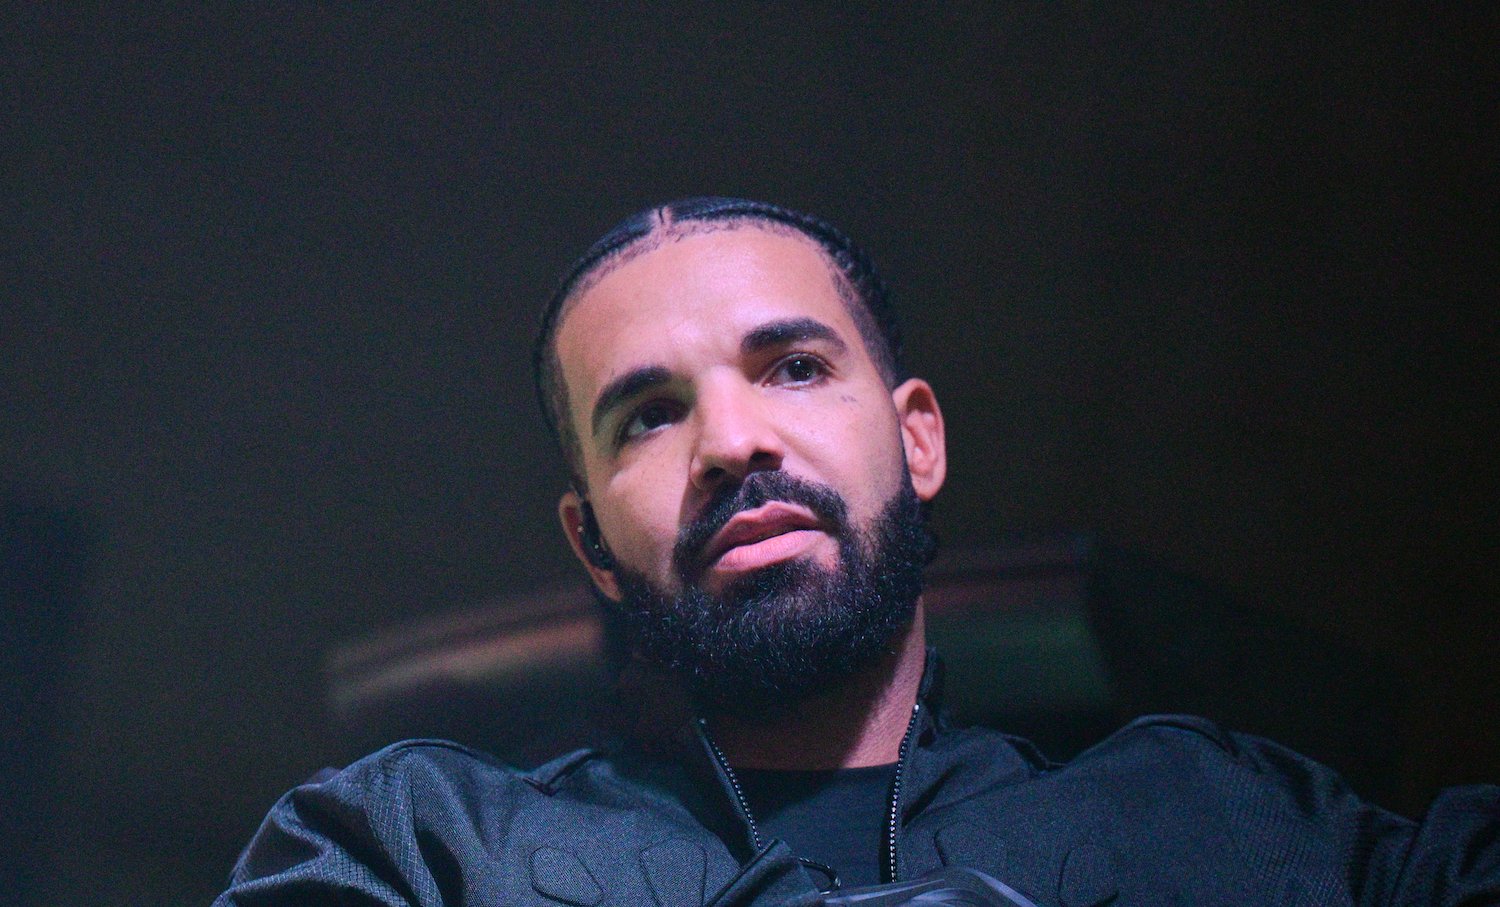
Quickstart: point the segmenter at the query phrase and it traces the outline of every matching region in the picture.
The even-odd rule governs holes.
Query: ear
[[[619,602],[623,597],[613,571],[595,565],[586,554],[583,537],[583,512],[584,502],[574,490],[570,489],[561,496],[558,506],[558,514],[565,535],[574,553],[589,574],[594,585],[610,600]]]
[[[892,397],[898,416],[907,463],[917,496],[924,501],[930,501],[942,486],[946,476],[946,447],[943,418],[932,388],[924,380],[913,378],[904,382],[892,391]]]

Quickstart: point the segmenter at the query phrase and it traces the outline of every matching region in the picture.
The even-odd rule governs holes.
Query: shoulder
[[[429,830],[444,836],[477,829],[524,825],[544,829],[564,826],[609,827],[628,813],[645,809],[665,818],[684,819],[686,791],[692,789],[679,768],[601,749],[577,749],[528,770],[511,766],[488,754],[450,741],[422,739],[399,742],[362,758],[325,781],[295,789],[286,800],[299,805],[313,798],[331,799],[382,824]]]
[[[681,772],[593,750],[577,750],[530,770],[517,769],[477,750],[442,740],[412,740],[394,744],[288,793],[277,803],[238,862],[219,906],[259,907],[352,902],[386,905],[531,902],[542,896],[568,903],[597,903],[606,891],[620,903],[647,903],[652,898],[641,872],[662,869],[660,858],[646,867],[644,853],[667,841],[665,877],[695,873],[697,889],[712,890],[727,881],[736,864],[673,795],[673,784],[682,784]]]
[[[459,813],[489,813],[548,798],[570,777],[604,759],[598,751],[585,749],[569,753],[527,771],[510,765],[489,754],[451,741],[436,739],[415,739],[397,742],[357,760],[344,769],[293,790],[283,802],[296,803],[334,801],[393,820],[419,822],[424,816],[450,822]]]
[[[262,844],[285,839],[317,842],[319,849],[366,848],[392,852],[406,850],[417,837],[456,842],[483,836],[485,829],[509,826],[521,819],[545,816],[563,806],[554,795],[557,782],[596,759],[594,751],[580,749],[527,772],[506,764],[490,755],[444,739],[403,740],[366,756],[337,771],[320,773],[317,777],[286,792],[270,810],[247,854],[253,857]]]
[[[1245,878],[1264,878],[1276,865],[1309,891],[1335,892],[1347,887],[1359,903],[1437,903],[1439,890],[1461,893],[1452,903],[1490,902],[1500,891],[1500,787],[1484,785],[1442,791],[1419,823],[1362,799],[1334,769],[1269,739],[1227,731],[1207,719],[1181,715],[1156,715],[1140,718],[1054,772],[1063,789],[1102,792],[1114,815],[1150,816],[1153,854],[1171,853],[1176,846],[1185,855],[1217,839],[1216,853],[1251,870]]]
[[[1011,783],[1032,779],[1056,779],[1088,774],[1116,774],[1136,769],[1151,774],[1216,765],[1251,768],[1257,763],[1256,753],[1264,748],[1277,748],[1268,741],[1226,731],[1210,720],[1189,715],[1144,715],[1063,763],[1054,761],[1030,740],[984,727],[946,728],[931,747],[949,762],[960,764],[983,761],[991,774],[998,774]]]
[[[973,854],[980,864],[1012,864],[1017,878],[1038,887],[1067,873],[1075,852],[1089,868],[1086,875],[1111,878],[1121,891],[1120,903],[1151,903],[1153,893],[1176,892],[1189,903],[1244,903],[1244,891],[1279,896],[1288,883],[1305,884],[1320,892],[1338,892],[1358,836],[1362,807],[1333,772],[1289,753],[1284,767],[1272,743],[1226,731],[1209,721],[1189,716],[1159,715],[1140,718],[1065,763],[1036,764],[1033,772],[987,789],[963,813],[969,825],[936,831],[936,850]]]
[[[1336,771],[1289,748],[1258,736],[1231,732],[1204,718],[1188,715],[1166,714],[1141,717],[1052,772],[1084,778],[1108,787],[1158,790],[1170,802],[1200,801],[1221,810],[1276,808],[1288,815],[1316,821],[1364,806]]]
[[[1098,766],[1144,778],[1156,777],[1175,785],[1212,788],[1216,796],[1237,793],[1248,795],[1279,791],[1291,793],[1302,805],[1327,808],[1337,801],[1352,803],[1358,800],[1340,774],[1334,769],[1277,742],[1256,735],[1229,731],[1209,719],[1180,713],[1142,716],[1075,758],[1070,765],[1086,770]]]
[[[1271,744],[1259,738],[1229,732],[1211,720],[1191,715],[1175,714],[1159,714],[1139,717],[1108,737],[1076,756],[1068,765],[1086,768],[1095,765],[1110,765],[1116,769],[1138,767],[1142,770],[1195,774],[1240,770],[1255,771],[1254,753]]]
[[[1356,796],[1334,770],[1261,738],[1229,732],[1208,720],[1186,715],[1155,715],[1139,718],[1065,763],[1043,766],[1027,781],[1000,794],[1007,805],[1040,818],[1060,811],[1070,817],[1065,832],[1108,840],[1129,829],[1151,828],[1151,846],[1158,854],[1185,860],[1211,852],[1225,859],[1231,854],[1266,856],[1290,848],[1306,852],[1329,871],[1358,834],[1363,817],[1371,816],[1371,807]],[[1409,834],[1409,822],[1390,815],[1392,826]]]
[[[474,784],[505,789],[524,783],[525,773],[485,753],[451,741],[435,739],[412,739],[394,743],[361,758],[342,769],[325,775],[296,790],[322,789],[366,796],[377,796],[418,784],[442,783],[449,784]]]

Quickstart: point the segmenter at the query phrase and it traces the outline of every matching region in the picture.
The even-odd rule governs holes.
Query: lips
[[[777,501],[736,514],[721,530],[712,537],[704,552],[703,563],[711,567],[730,550],[800,530],[814,530],[822,528],[821,523],[811,511],[800,506]]]

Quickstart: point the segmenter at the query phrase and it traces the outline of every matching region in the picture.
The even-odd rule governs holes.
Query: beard
[[[851,527],[843,498],[830,488],[774,471],[758,472],[716,494],[698,518],[680,532],[672,560],[683,590],[675,595],[658,588],[638,572],[619,564],[614,569],[623,597],[620,603],[606,601],[608,646],[620,657],[638,656],[680,683],[700,712],[750,718],[774,716],[862,671],[890,653],[897,634],[909,626],[922,588],[922,572],[937,546],[927,527],[926,512],[907,476],[866,530]],[[694,581],[707,565],[700,562],[709,540],[736,514],[771,501],[804,505],[830,527],[839,547],[838,563],[830,569],[801,559],[766,566],[711,594]]]

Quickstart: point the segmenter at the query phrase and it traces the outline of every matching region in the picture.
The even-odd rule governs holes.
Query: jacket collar
[[[925,809],[962,800],[995,783],[1016,783],[1034,775],[1044,761],[1032,750],[1019,748],[1016,739],[992,733],[977,735],[952,730],[943,708],[944,664],[934,648],[928,647],[918,693],[917,723],[902,769],[903,791],[899,802],[904,824]],[[732,783],[713,754],[712,747],[695,719],[679,722],[665,749],[669,759],[686,769],[687,781],[693,792],[679,791],[680,797],[697,819],[725,843],[736,859],[743,864],[757,856],[752,833],[734,793]]]
[[[734,782],[725,771],[700,723],[694,718],[681,724],[673,737],[673,747],[678,759],[710,794],[707,802],[699,801],[699,820],[721,838],[742,863],[755,856],[755,841],[750,824],[734,791]],[[942,709],[944,666],[936,650],[928,646],[917,698],[922,707],[917,713],[911,748],[907,751],[902,771],[908,775],[907,794],[902,798],[903,814],[909,815],[914,805],[927,801],[932,787],[943,782],[943,772],[915,771],[913,765],[925,761],[922,751],[931,746],[949,726]]]

